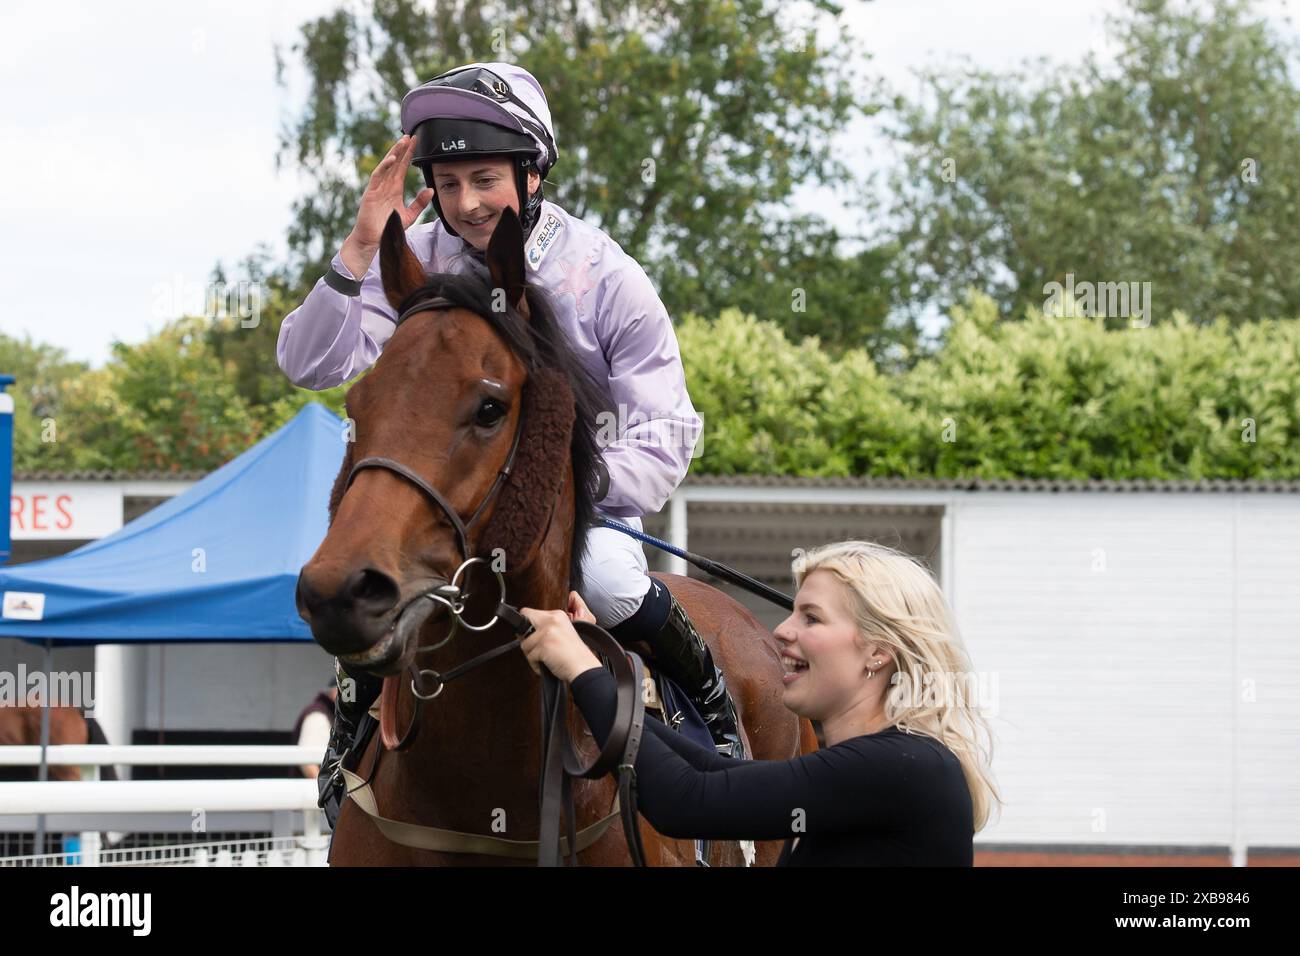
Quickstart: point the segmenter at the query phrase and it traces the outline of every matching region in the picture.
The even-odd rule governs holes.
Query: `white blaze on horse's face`
[[[795,611],[773,632],[780,643],[785,674],[783,701],[790,710],[808,719],[825,721],[853,707],[862,696],[868,655],[857,633],[857,627],[844,604],[841,586],[829,572],[813,571],[805,579],[795,599]]]
[[[498,221],[500,212],[507,207],[519,213],[518,195],[512,161],[502,158],[478,158],[449,163],[438,163],[433,166],[435,188],[444,214],[458,233],[478,249],[485,250]],[[540,180],[535,172],[529,172],[529,190],[531,195]]]

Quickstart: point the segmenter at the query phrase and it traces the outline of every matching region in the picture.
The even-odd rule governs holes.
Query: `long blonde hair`
[[[884,645],[898,669],[885,699],[886,719],[902,731],[927,735],[945,745],[959,760],[971,795],[975,832],[987,824],[992,801],[1003,803],[991,773],[993,738],[991,729],[968,687],[975,673],[948,604],[932,574],[910,555],[870,542],[850,539],[797,553],[791,567],[798,587],[814,569],[829,572],[841,583],[846,605],[857,626],[859,639]]]

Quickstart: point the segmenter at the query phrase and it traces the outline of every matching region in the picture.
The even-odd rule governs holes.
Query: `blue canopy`
[[[314,402],[305,405],[289,423],[184,492],[113,533],[59,557],[0,569],[0,590],[45,595],[41,620],[0,619],[0,637],[18,637],[37,643],[73,644],[201,641],[311,641],[310,631],[297,613],[294,596],[297,575],[326,535],[328,497],[345,452],[341,420],[326,408]]]

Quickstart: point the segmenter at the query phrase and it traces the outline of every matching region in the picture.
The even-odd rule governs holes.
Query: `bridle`
[[[335,769],[349,779],[348,793],[389,838],[406,845],[449,852],[481,852],[519,855],[501,844],[535,846],[539,866],[559,866],[562,858],[561,815],[565,826],[570,863],[576,865],[581,840],[577,832],[571,778],[597,779],[617,770],[619,781],[616,808],[594,826],[585,828],[586,846],[601,836],[615,814],[620,814],[634,866],[646,866],[637,815],[634,765],[643,730],[644,702],[641,692],[644,667],[638,655],[622,647],[606,630],[588,622],[574,621],[575,630],[591,650],[605,659],[618,682],[614,724],[598,756],[585,766],[568,732],[568,686],[543,668],[539,839],[535,841],[508,841],[391,821],[379,816],[370,787],[384,745],[381,740],[369,779],[362,781],[339,763]],[[344,486],[344,495],[361,469],[381,468],[412,482],[452,524],[463,560],[450,581],[417,596],[409,603],[426,598],[447,607],[451,621],[446,638],[416,651],[418,655],[447,645],[460,627],[476,632],[487,631],[503,621],[517,637],[494,647],[445,673],[411,664],[411,688],[415,701],[413,716],[396,749],[404,749],[416,735],[422,702],[436,699],[449,682],[517,648],[534,627],[507,599],[504,573],[492,565],[501,592],[494,615],[486,624],[473,625],[462,617],[470,593],[460,585],[462,575],[475,563],[491,564],[488,558],[470,553],[469,532],[501,490],[514,465],[525,423],[522,406],[511,448],[495,480],[468,521],[463,521],[444,496],[418,473],[395,459],[376,455],[363,458],[351,467]],[[414,312],[455,307],[455,303],[441,296],[418,301],[399,314],[398,324]],[[431,691],[420,691],[427,674],[434,683]],[[467,845],[475,850],[451,849],[451,844]]]
[[[382,468],[403,477],[420,489],[438,508],[451,523],[456,534],[460,558],[467,559],[471,558],[468,531],[478,520],[487,506],[495,497],[512,469],[525,425],[522,407],[510,450],[491,487],[467,523],[462,521],[458,514],[438,490],[410,468],[391,458],[379,456],[370,456],[355,463],[351,468],[345,484],[344,492],[350,487],[358,471],[368,468]],[[398,326],[410,315],[417,312],[456,307],[454,303],[440,296],[419,301],[404,310],[397,319]]]

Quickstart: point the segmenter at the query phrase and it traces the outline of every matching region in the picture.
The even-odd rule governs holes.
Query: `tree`
[[[214,469],[246,449],[265,433],[264,422],[278,424],[292,412],[284,400],[255,412],[238,390],[235,367],[220,360],[206,343],[207,319],[188,317],[170,323],[138,346],[114,342],[112,358],[103,369],[89,369],[84,363],[68,361],[61,350],[0,336],[0,366],[15,373],[15,467],[19,470],[88,469],[184,471]]]
[[[349,232],[365,181],[400,131],[399,104],[407,90],[452,67],[475,61],[515,61],[537,75],[546,88],[561,158],[545,189],[566,210],[603,228],[656,279],[670,314],[717,313],[730,304],[788,303],[794,290],[816,284],[803,312],[786,309],[769,314],[799,333],[832,331],[826,339],[853,345],[892,338],[882,333],[888,308],[878,256],[838,258],[842,239],[821,218],[791,215],[787,207],[795,186],[809,182],[848,187],[851,173],[830,151],[830,134],[875,106],[851,68],[859,55],[844,37],[820,46],[815,30],[841,11],[832,0],[814,0],[805,21],[787,27],[771,0],[654,0],[648,3],[553,4],[527,0],[455,1],[426,8],[413,0],[374,0],[364,16],[343,8],[305,24],[293,52],[305,63],[312,87],[303,112],[283,134],[279,161],[293,161],[316,185],[297,202],[289,243],[302,268],[302,291],[310,287]],[[424,183],[414,169],[408,174],[411,195]]]
[[[1235,321],[1300,315],[1300,274],[1290,266],[1300,257],[1300,197],[1293,172],[1300,149],[1300,91],[1291,72],[1297,48],[1272,33],[1249,0],[1216,0],[1211,4],[1174,4],[1164,0],[1130,0],[1123,15],[1109,23],[1119,51],[1112,66],[1091,56],[1077,68],[1037,63],[1004,75],[975,70],[929,71],[921,99],[894,101],[891,132],[906,154],[893,183],[893,213],[899,226],[901,288],[918,309],[930,304],[946,312],[968,286],[993,294],[1004,317],[1022,316],[1029,306],[1043,306],[1049,282],[1151,282],[1152,319],[1165,321],[1181,310],[1200,324],[1225,314]]]
[[[14,398],[14,463],[17,470],[70,467],[71,459],[62,454],[66,449],[53,444],[50,439],[57,436],[57,422],[62,410],[64,394],[71,384],[89,372],[86,363],[68,359],[65,350],[49,345],[33,343],[29,335],[20,340],[0,333],[0,372],[15,375],[16,382],[7,390]],[[56,426],[51,434],[51,422]]]

